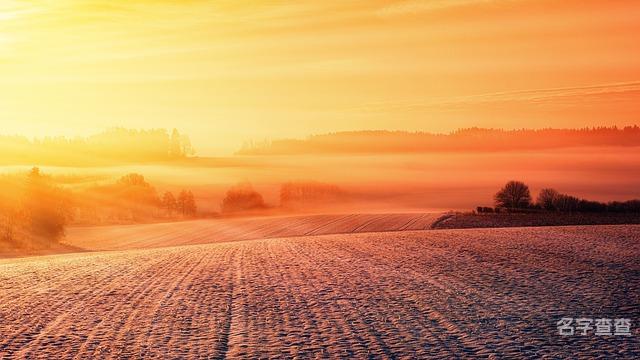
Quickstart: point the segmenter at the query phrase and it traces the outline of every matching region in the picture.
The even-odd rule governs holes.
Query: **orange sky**
[[[190,134],[199,154],[229,153],[239,148],[244,140],[295,136],[340,130],[371,129],[397,129],[442,131],[471,126],[516,128],[523,127],[570,127],[639,123],[640,97],[640,1],[443,0],[419,1],[332,1],[82,0],[1,0],[0,9],[0,132],[30,135],[85,135],[113,126],[138,127],[177,127]]]

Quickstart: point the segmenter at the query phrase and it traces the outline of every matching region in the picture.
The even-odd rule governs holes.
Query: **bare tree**
[[[560,194],[559,192],[554,189],[550,188],[545,188],[540,191],[536,202],[538,206],[545,210],[556,210],[556,202]]]
[[[528,186],[522,182],[518,181],[509,181],[499,192],[494,195],[495,203],[497,208],[518,209],[528,208],[531,204],[531,195]]]
[[[189,190],[187,193],[185,201],[185,215],[189,217],[193,217],[196,216],[197,211],[197,207],[196,203],[195,198],[192,192]]]
[[[197,207],[193,193],[190,191],[182,190],[178,196],[177,201],[177,209],[183,216],[187,217],[191,217],[195,216],[197,211]]]
[[[162,206],[166,211],[168,215],[168,216],[172,216],[174,211],[177,210],[177,203],[176,199],[172,193],[170,192],[165,192],[162,199]]]
[[[579,210],[580,199],[576,197],[569,195],[563,194],[559,194],[556,198],[554,202],[554,207],[562,212],[571,212]]]

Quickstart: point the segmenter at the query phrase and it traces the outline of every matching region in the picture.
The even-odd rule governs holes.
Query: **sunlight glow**
[[[394,129],[444,132],[467,126],[514,128],[568,127],[602,125],[630,125],[636,121],[640,93],[634,88],[621,88],[617,84],[634,84],[640,80],[636,58],[640,57],[635,34],[640,33],[639,3],[632,1],[461,0],[341,2],[172,1],[36,0],[32,1],[4,1],[0,7],[0,98],[2,102],[2,132],[30,135],[89,135],[117,125],[132,128],[179,127],[193,136],[194,145],[206,154],[228,154],[238,149],[243,141],[305,136],[309,134],[343,130]],[[568,95],[553,90],[566,88],[579,89]]]

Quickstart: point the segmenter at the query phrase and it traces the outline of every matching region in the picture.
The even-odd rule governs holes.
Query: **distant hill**
[[[340,132],[310,136],[305,139],[282,139],[258,143],[252,142],[246,143],[237,154],[242,155],[326,154],[391,153],[465,152],[470,151],[488,152],[598,146],[640,146],[640,126],[630,126],[625,128],[606,127],[575,129],[532,129],[510,130],[475,128],[462,129],[446,134],[436,134],[424,132],[389,131],[358,131]]]

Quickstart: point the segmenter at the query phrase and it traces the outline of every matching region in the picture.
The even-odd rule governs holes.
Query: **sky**
[[[640,107],[640,1],[515,0],[347,1],[135,0],[1,0],[0,5],[0,133],[33,136],[58,135],[87,135],[115,126],[134,128],[177,128],[189,134],[199,155],[227,154],[239,149],[244,141],[292,137],[343,130],[380,129],[443,132],[470,126],[511,128],[572,127],[637,124]]]

